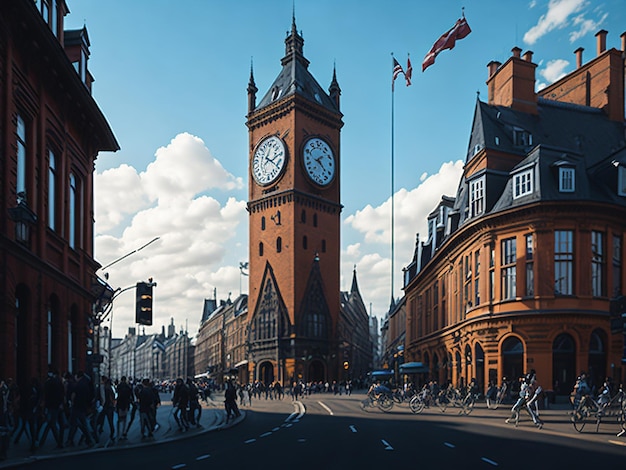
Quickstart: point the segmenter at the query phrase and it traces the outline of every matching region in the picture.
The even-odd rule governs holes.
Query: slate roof
[[[338,114],[339,110],[334,102],[318,83],[308,70],[309,61],[303,56],[303,38],[297,32],[294,17],[291,32],[286,39],[286,54],[281,61],[283,68],[264,96],[256,106],[255,110],[265,107],[278,100],[291,95],[297,94]],[[336,77],[333,75],[333,85],[336,85]]]

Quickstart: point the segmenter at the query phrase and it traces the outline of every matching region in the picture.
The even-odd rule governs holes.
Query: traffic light
[[[88,316],[86,328],[86,339],[87,355],[89,356],[93,354],[95,347],[95,340],[94,342],[95,334],[95,324],[93,316]]]
[[[344,361],[343,364],[343,368],[346,370],[350,369],[349,368],[349,363],[348,361]]]
[[[149,326],[152,325],[152,321],[153,315],[152,311],[153,301],[153,283],[139,282],[136,285],[136,323]]]

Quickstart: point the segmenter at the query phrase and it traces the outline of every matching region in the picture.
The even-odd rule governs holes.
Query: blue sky
[[[246,203],[248,174],[247,93],[251,62],[260,100],[279,73],[294,4],[292,0],[255,1],[179,0],[67,0],[70,12],[65,21],[66,30],[87,26],[91,44],[90,71],[94,76],[93,95],[106,116],[122,149],[115,153],[100,153],[96,163],[96,257],[103,266],[159,236],[159,240],[107,269],[111,286],[123,288],[152,276],[156,280],[154,326],[145,328],[147,333],[157,332],[173,318],[178,330],[197,332],[204,298],[212,297],[216,288],[218,300],[248,292],[247,278],[240,274],[239,263],[248,260]],[[620,48],[620,34],[626,30],[626,11],[621,0],[594,1],[576,0],[529,1],[523,0],[410,1],[390,0],[295,0],[295,17],[311,72],[325,90],[330,85],[334,66],[342,92],[341,105],[345,123],[341,135],[342,241],[341,290],[348,290],[355,265],[363,297],[372,314],[383,317],[391,299],[390,201],[391,191],[391,52],[404,67],[409,53],[413,66],[413,84],[407,88],[400,76],[394,93],[395,232],[394,297],[401,297],[402,267],[411,261],[417,233],[426,234],[426,217],[444,194],[454,196],[463,167],[477,94],[486,101],[487,64],[493,59],[505,63],[515,46],[534,52],[538,88],[547,85],[577,66],[573,51],[582,46],[584,63],[596,56],[596,31],[608,30],[607,48]],[[437,57],[435,64],[422,73],[421,61],[433,44],[463,13],[473,32]],[[113,328],[115,336],[122,336],[134,322],[134,296],[130,291],[116,299]]]

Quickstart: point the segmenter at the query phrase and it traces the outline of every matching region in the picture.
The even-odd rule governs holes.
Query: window
[[[305,249],[305,251],[308,247],[308,239],[306,235],[304,236],[303,237],[303,249]]]
[[[480,252],[478,249],[474,254],[474,306],[478,306],[480,303],[479,278],[480,270]]]
[[[559,168],[559,192],[575,192],[575,172],[574,168]]]
[[[529,132],[522,129],[514,129],[514,146],[524,147],[532,145],[532,136]]]
[[[484,195],[485,187],[485,176],[477,179],[470,182],[470,217],[475,217],[480,215],[484,213],[485,207]]]
[[[315,338],[326,338],[326,323],[325,318],[323,314],[319,312],[309,312],[306,316],[306,323],[305,327],[307,336]]]
[[[283,238],[279,237],[276,240],[276,249],[277,253],[283,252],[282,251],[282,239]]]
[[[526,268],[526,289],[525,296],[534,296],[534,254],[533,235],[529,234],[525,236],[526,244],[525,262]]]
[[[621,276],[622,268],[622,261],[621,236],[615,235],[613,236],[612,265],[612,281],[613,285],[612,294],[614,296],[619,296],[622,292],[622,274]]]
[[[262,257],[264,253],[264,247],[263,242],[260,242],[259,245],[259,256],[261,256]]]
[[[263,232],[266,228],[266,220],[265,216],[262,216],[261,219],[261,229]]]
[[[533,186],[532,169],[515,175],[514,178],[514,191],[513,198],[516,199],[523,196],[533,193]]]
[[[616,168],[618,168],[618,195],[622,196],[626,196],[626,166],[622,165],[620,165]]]
[[[325,253],[326,251],[326,240],[322,240],[322,252]]]
[[[302,210],[301,215],[301,221],[302,223],[306,223],[306,210]]]
[[[573,281],[573,265],[574,261],[573,246],[573,231],[569,230],[557,230],[555,233],[555,247],[554,251],[555,263],[555,295],[573,295],[572,285]]]
[[[604,236],[603,232],[596,231],[592,231],[591,235],[592,261],[591,265],[592,271],[591,275],[592,289],[592,296],[605,296],[604,281],[605,259]]]
[[[75,248],[76,240],[76,236],[77,202],[77,186],[76,179],[74,174],[70,174],[69,181],[70,190],[69,197],[69,244],[71,248]]]
[[[316,227],[317,227],[318,223],[318,218],[316,212],[313,216],[313,226]]]
[[[16,192],[18,199],[25,198],[26,192],[26,152],[27,148],[26,141],[26,125],[22,116],[18,114],[17,117],[17,171]]]
[[[49,154],[48,194],[48,225],[50,229],[55,230],[56,228],[55,220],[56,216],[56,166],[55,155],[53,151],[49,150],[48,154]]]
[[[502,241],[501,265],[501,278],[502,300],[508,300],[516,298],[516,238],[510,238]]]

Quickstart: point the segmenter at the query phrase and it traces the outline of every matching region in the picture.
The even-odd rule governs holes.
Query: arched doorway
[[[308,373],[308,379],[313,382],[325,381],[324,367],[323,363],[319,360],[314,360],[309,364]]]
[[[15,313],[16,317],[15,328],[15,347],[14,351],[15,375],[16,383],[20,386],[29,383],[34,366],[31,361],[32,356],[30,351],[38,339],[32,337],[32,330],[30,326],[29,303],[30,305],[30,293],[27,286],[21,284],[17,286],[15,296]]]
[[[589,384],[593,389],[593,385],[599,389],[607,376],[607,364],[606,347],[607,341],[605,331],[597,329],[591,333],[589,347],[588,370]]]
[[[502,344],[501,357],[502,355],[502,371],[503,377],[507,377],[510,382],[516,383],[518,378],[524,374],[524,346],[519,338],[512,336],[504,340]]]
[[[480,391],[483,392],[485,384],[485,367],[484,352],[480,344],[476,342],[475,349],[474,359],[475,363],[475,377]]]
[[[263,382],[263,384],[267,386],[272,383],[273,383],[274,379],[274,367],[272,363],[268,361],[264,361],[259,366],[259,380]]]
[[[553,358],[552,362],[553,372],[553,388],[556,394],[565,395],[569,394],[573,389],[576,377],[576,353],[575,342],[569,334],[561,333],[554,339],[552,348],[553,352]]]

